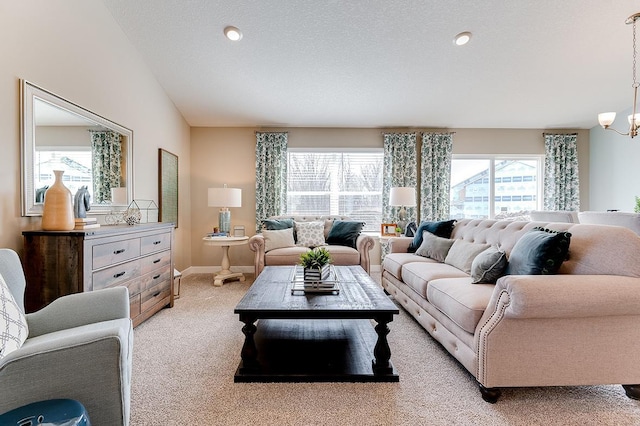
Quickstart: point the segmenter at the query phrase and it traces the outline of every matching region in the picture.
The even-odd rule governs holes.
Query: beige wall
[[[242,189],[242,208],[232,209],[232,225],[244,225],[249,236],[255,234],[255,131],[288,131],[288,147],[340,147],[381,148],[383,129],[301,128],[191,128],[191,148],[192,251],[193,265],[218,267],[221,261],[222,249],[215,247],[204,247],[201,238],[217,224],[217,208],[207,207],[207,187],[220,187],[224,184]],[[544,154],[543,130],[535,129],[516,130],[506,129],[457,129],[454,138],[454,154]],[[578,131],[582,207],[588,202],[588,157],[589,131]],[[231,266],[253,266],[253,253],[245,246],[230,247]],[[379,264],[379,249],[376,248],[371,264]],[[422,129],[393,129],[393,131],[422,131]]]
[[[19,79],[25,79],[83,107],[133,130],[134,160],[134,193],[136,198],[158,200],[158,148],[163,147],[179,156],[179,227],[176,233],[176,259],[179,269],[191,265],[190,191],[190,128],[106,9],[100,1],[70,0],[53,1],[35,0],[0,2],[0,74],[0,143],[4,152],[0,159],[0,246],[22,251],[22,230],[40,227],[40,218],[24,218],[20,216],[20,120]]]

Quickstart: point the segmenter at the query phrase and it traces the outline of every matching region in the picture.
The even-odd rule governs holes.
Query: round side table
[[[225,280],[235,278],[242,282],[246,280],[243,274],[239,272],[235,273],[230,270],[230,262],[228,252],[230,246],[234,246],[247,244],[249,239],[248,235],[243,237],[203,237],[203,242],[207,245],[222,247],[223,255],[221,265],[221,270],[214,278],[214,286],[222,286]]]

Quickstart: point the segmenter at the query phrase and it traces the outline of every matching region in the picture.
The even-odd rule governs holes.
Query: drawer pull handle
[[[126,249],[118,249],[120,250],[116,250],[112,253],[115,254],[120,254],[124,252],[125,252]]]
[[[155,264],[157,263],[160,262],[161,259],[157,259],[152,262]]]
[[[154,298],[158,296],[161,292],[157,291],[159,292],[157,292],[151,297],[155,297]]]
[[[114,278],[118,278],[124,275],[125,275],[126,272],[120,272],[113,275]]]
[[[154,241],[153,244],[156,245],[161,243],[163,241],[159,240],[158,241]]]
[[[162,274],[159,274],[153,277],[154,280],[159,278],[161,275]]]

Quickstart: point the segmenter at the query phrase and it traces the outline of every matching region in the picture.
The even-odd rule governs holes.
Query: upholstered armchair
[[[129,314],[129,300],[127,287],[117,287],[108,289],[70,295],[59,298],[39,311],[25,315],[28,328],[27,338],[21,346],[0,358],[0,414],[33,402],[60,398],[78,400],[86,409],[93,425],[128,425],[130,416],[130,397],[133,339],[133,329]],[[24,313],[25,278],[19,257],[14,251],[0,248],[0,273],[19,308]]]

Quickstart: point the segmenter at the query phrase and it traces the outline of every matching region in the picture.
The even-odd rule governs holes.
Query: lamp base
[[[227,209],[221,209],[219,212],[219,232],[229,234],[231,229],[230,224],[230,211]]]

